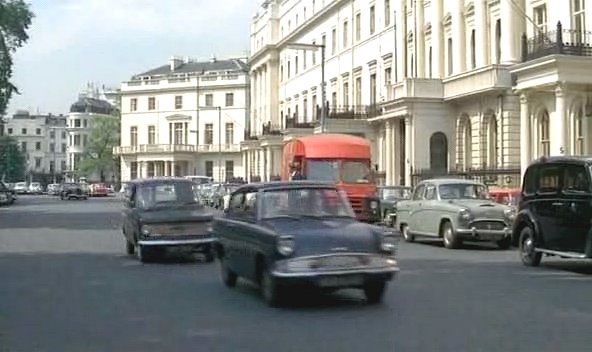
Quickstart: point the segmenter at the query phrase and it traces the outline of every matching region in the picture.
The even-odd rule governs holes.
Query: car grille
[[[477,221],[479,222],[475,222],[471,225],[474,227],[478,230],[503,230],[506,226],[504,222],[498,221]]]
[[[350,255],[346,256],[340,255],[330,256],[319,258],[315,263],[317,269],[334,270],[345,269],[355,267],[366,264],[368,260],[367,256],[360,256]]]
[[[362,213],[364,207],[363,205],[364,199],[359,197],[350,197],[349,200],[351,205],[353,209],[356,214]]]
[[[153,224],[150,225],[153,233],[161,235],[201,235],[204,237],[210,236],[209,231],[210,222],[199,222],[197,223],[175,223]]]

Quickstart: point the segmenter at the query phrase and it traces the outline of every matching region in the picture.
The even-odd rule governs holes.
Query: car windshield
[[[295,189],[291,188],[264,192],[262,199],[262,218],[273,218],[289,216],[298,217],[306,216],[317,217],[349,217],[354,218],[355,216],[346,196],[342,193],[332,188],[301,188]]]
[[[381,192],[381,198],[384,199],[409,199],[411,196],[411,190],[407,188],[382,188],[380,194]]]
[[[483,200],[490,199],[488,195],[487,188],[483,185],[479,184],[463,183],[459,183],[455,184],[443,184],[439,186],[440,199],[481,199]]]
[[[153,183],[142,184],[137,191],[137,203],[139,208],[146,209],[152,209],[161,206],[191,205],[200,204],[200,199],[191,182],[174,182],[158,183]]]

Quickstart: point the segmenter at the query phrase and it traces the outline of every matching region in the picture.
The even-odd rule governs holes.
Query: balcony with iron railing
[[[561,22],[558,22],[556,30],[538,34],[529,39],[524,33],[522,36],[522,61],[524,62],[550,55],[558,54],[561,55],[586,56],[592,56],[592,32],[588,31],[567,29],[563,29]]]
[[[124,155],[146,153],[188,153],[195,152],[195,145],[177,144],[140,144],[142,145],[128,146],[118,146],[114,147],[113,153],[116,155]]]

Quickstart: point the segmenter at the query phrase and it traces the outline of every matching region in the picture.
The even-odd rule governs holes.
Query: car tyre
[[[206,249],[203,254],[204,254],[204,259],[206,263],[210,263],[214,261],[215,257],[214,252],[212,247],[211,247],[207,249]]]
[[[135,248],[134,244],[130,242],[130,241],[126,239],[126,253],[129,255],[133,255],[135,252]]]
[[[236,286],[237,281],[238,277],[236,273],[229,269],[225,262],[221,257],[220,259],[220,274],[221,280],[226,287],[232,288]]]
[[[510,248],[511,244],[511,237],[508,236],[496,242],[498,247],[502,250],[506,250]]]
[[[461,241],[455,233],[451,223],[447,221],[442,224],[441,232],[444,243],[444,246],[449,249],[455,249],[459,248],[462,242]]]
[[[401,229],[400,229],[404,239],[407,242],[414,242],[415,240],[415,236],[411,234],[410,234],[408,225],[407,224],[403,224],[402,226],[401,224]]]
[[[282,297],[282,293],[280,288],[276,281],[267,268],[264,268],[262,274],[260,285],[261,293],[266,303],[271,307],[277,307],[280,305]]]
[[[533,230],[528,225],[520,231],[519,249],[521,260],[525,266],[530,266],[535,267],[539,265],[542,259],[542,253],[535,251],[535,242]]]
[[[377,304],[381,302],[385,292],[386,288],[386,284],[383,280],[379,282],[374,282],[366,284],[363,289],[366,299],[369,304]]]
[[[153,261],[154,260],[154,256],[151,248],[148,248],[145,246],[138,244],[135,249],[136,255],[139,261],[143,263],[149,263]]]

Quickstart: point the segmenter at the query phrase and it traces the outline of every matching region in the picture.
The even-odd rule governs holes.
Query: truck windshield
[[[333,182],[356,183],[366,183],[370,182],[370,169],[368,163],[364,161],[352,161],[330,160],[308,160],[307,167],[307,179],[311,180]]]
[[[366,162],[358,161],[344,161],[342,165],[342,181],[345,183],[366,183],[370,182],[370,170],[369,166]]]
[[[339,182],[340,178],[339,161],[335,160],[309,160],[307,164],[307,179],[311,180],[318,181]]]

